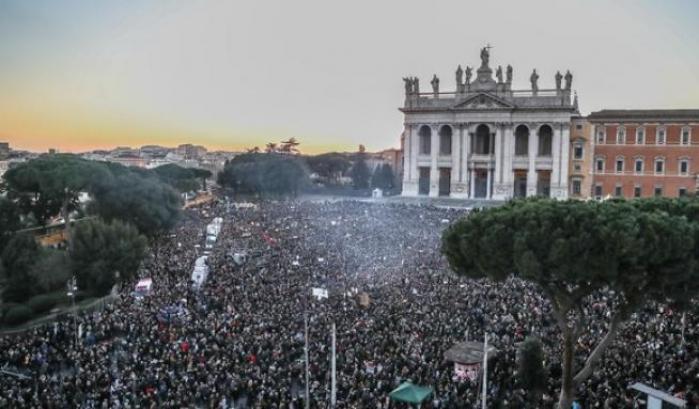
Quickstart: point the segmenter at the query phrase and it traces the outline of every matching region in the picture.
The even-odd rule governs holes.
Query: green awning
[[[409,382],[405,382],[398,387],[389,394],[390,398],[396,401],[418,404],[420,403],[430,396],[433,388],[415,385]]]

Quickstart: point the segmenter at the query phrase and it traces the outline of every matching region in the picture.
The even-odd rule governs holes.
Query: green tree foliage
[[[377,166],[372,176],[371,180],[371,184],[373,188],[379,188],[385,190],[391,190],[394,186],[394,177],[393,172],[389,164],[382,164],[384,165]]]
[[[544,365],[544,352],[540,340],[534,337],[527,337],[519,347],[518,362],[518,377],[520,385],[527,391],[528,400],[530,403],[530,407],[537,407],[538,401],[546,390],[548,374]]]
[[[210,171],[204,169],[186,168],[173,164],[167,164],[155,168],[153,170],[162,180],[181,192],[187,192],[199,190],[201,180],[201,186],[204,190],[206,188],[206,184],[205,180],[212,175]]]
[[[475,278],[486,277],[500,281],[513,274],[538,285],[552,305],[552,312],[563,337],[562,380],[559,408],[570,407],[576,389],[589,377],[605,351],[630,315],[648,301],[653,300],[684,306],[699,292],[699,271],[696,258],[699,227],[680,212],[673,214],[654,206],[631,202],[591,202],[537,199],[514,201],[500,207],[474,212],[445,231],[443,238],[443,251],[456,273]],[[584,365],[575,373],[574,362],[577,340],[591,318],[584,308],[586,300],[597,291],[614,290],[608,294],[614,307],[608,323],[608,331],[587,358]]]
[[[212,176],[212,172],[206,169],[195,168],[191,168],[191,170],[195,178],[198,178],[201,182],[201,188],[202,190],[206,190],[207,186],[207,182],[206,184],[207,179],[211,178]]]
[[[29,271],[29,276],[35,288],[35,292],[47,293],[65,288],[65,284],[69,279],[71,275],[71,269],[70,260],[66,252],[62,250],[46,249],[41,249],[37,256],[36,260]]]
[[[30,272],[39,256],[41,250],[32,235],[26,234],[15,234],[8,242],[1,254],[1,258],[3,265],[4,274],[3,279],[4,284],[3,295],[3,301],[18,302],[23,302],[36,293],[37,289],[31,278]]]
[[[119,220],[136,226],[141,233],[151,237],[169,229],[176,223],[181,213],[182,202],[178,193],[171,187],[160,180],[156,175],[149,171],[135,168],[127,168],[121,165],[109,164],[112,177],[103,179],[97,182],[92,189],[93,200],[89,207],[89,211],[108,221]]]
[[[70,256],[77,279],[79,288],[95,295],[105,295],[117,281],[117,272],[119,279],[128,280],[134,277],[138,267],[146,251],[147,241],[145,237],[139,234],[136,228],[118,221],[107,223],[100,221],[90,221],[77,224],[73,235]]]
[[[365,189],[369,188],[369,182],[371,174],[369,169],[365,162],[364,155],[360,154],[354,164],[350,172],[350,177],[352,178],[354,189]]]
[[[30,213],[43,225],[49,218],[60,214],[68,223],[70,212],[77,210],[79,193],[90,191],[93,182],[110,176],[104,166],[96,162],[86,160],[72,154],[49,154],[20,164],[8,170],[4,175],[5,182],[9,198],[15,201],[25,213]]]
[[[322,178],[333,184],[338,184],[341,177],[351,166],[350,161],[344,155],[333,152],[312,156],[307,156],[306,161],[311,171],[317,174]]]
[[[13,233],[21,227],[20,214],[19,209],[14,202],[4,197],[0,197],[0,251],[2,250]]]
[[[20,324],[28,320],[33,317],[33,312],[31,308],[25,305],[19,304],[20,305],[15,305],[8,309],[3,318],[4,323],[11,326]]]
[[[250,153],[237,156],[228,162],[218,176],[218,183],[223,186],[231,188],[237,193],[247,194],[280,196],[295,195],[308,183],[308,173],[304,163],[297,156],[278,154],[269,154]]]

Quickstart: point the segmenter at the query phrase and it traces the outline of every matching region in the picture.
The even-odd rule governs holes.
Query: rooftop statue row
[[[460,64],[456,70],[455,74],[456,84],[456,93],[462,93],[475,90],[479,91],[491,89],[495,91],[510,91],[513,77],[513,70],[512,66],[508,64],[503,73],[503,68],[501,65],[497,67],[495,74],[497,82],[492,79],[492,70],[489,66],[490,52],[488,47],[483,47],[480,54],[481,65],[477,70],[477,77],[472,83],[473,72],[473,68],[467,65],[464,71]],[[565,79],[564,91],[570,92],[572,87],[572,81],[573,77],[569,69],[563,76],[559,70],[555,76],[556,91],[561,91],[561,81]],[[405,82],[406,95],[410,95],[419,94],[419,80],[415,77],[402,78]],[[539,88],[538,83],[539,75],[534,68],[530,76],[531,89],[534,95],[537,95]],[[439,93],[439,86],[440,80],[435,74],[430,83],[432,86],[432,92],[436,97]],[[475,87],[471,86],[475,83]]]

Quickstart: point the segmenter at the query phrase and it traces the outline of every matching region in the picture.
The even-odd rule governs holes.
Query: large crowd
[[[525,394],[516,375],[517,345],[530,335],[539,337],[544,344],[551,381],[539,405],[553,408],[560,379],[560,336],[547,302],[534,285],[515,279],[497,283],[454,276],[439,250],[442,230],[466,211],[425,206],[352,202],[264,202],[251,207],[235,207],[223,201],[188,210],[178,228],[154,242],[139,274],[153,279],[153,291],[144,297],[135,297],[132,283],[124,283],[115,301],[102,310],[80,313],[76,321],[71,315],[17,335],[0,337],[0,407],[35,408],[303,408],[306,390],[304,349],[306,325],[308,329],[310,408],[330,408],[331,324],[336,326],[337,408],[402,408],[406,405],[389,401],[389,392],[406,380],[433,388],[433,394],[422,407],[450,409],[479,407],[480,380],[455,379],[453,366],[443,355],[455,343],[466,340],[481,341],[486,333],[498,352],[489,361],[487,394],[489,408],[525,408]],[[604,356],[594,375],[577,390],[577,399],[582,408],[633,408],[640,404],[629,384],[639,381],[688,399],[694,409],[699,386],[699,323],[695,309],[686,315],[684,327],[680,314],[663,305],[650,304],[636,314]],[[216,215],[224,218],[223,228],[208,259],[210,273],[201,288],[193,289],[190,281],[195,259],[203,253],[205,226]],[[602,295],[585,307],[595,318],[577,345],[580,364],[604,332],[608,307]],[[328,298],[312,296],[312,288],[327,290]]]

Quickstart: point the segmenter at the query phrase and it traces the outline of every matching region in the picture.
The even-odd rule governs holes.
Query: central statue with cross
[[[482,68],[487,67],[489,66],[490,48],[494,48],[488,44],[486,46],[481,49],[480,57],[482,61],[482,65],[481,66]]]

